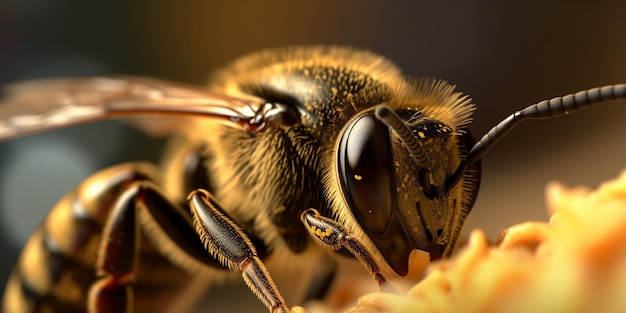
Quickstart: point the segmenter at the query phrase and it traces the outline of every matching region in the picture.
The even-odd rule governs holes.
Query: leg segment
[[[224,268],[219,261],[207,253],[201,240],[195,231],[190,213],[165,197],[163,192],[145,175],[138,173],[131,176],[117,192],[112,192],[111,197],[104,206],[110,206],[105,218],[95,266],[97,279],[90,287],[87,304],[89,313],[134,312],[134,295],[133,288],[139,255],[142,232],[147,232],[159,248],[171,256],[173,261],[189,269],[206,266]],[[133,167],[117,167],[99,178],[100,186],[106,185],[106,178],[118,171],[134,171]],[[97,192],[105,194],[111,192],[107,187]]]
[[[322,245],[327,246],[334,250],[345,248],[353,254],[366,268],[372,275],[382,290],[393,291],[393,288],[386,283],[386,279],[382,274],[378,265],[371,254],[362,243],[352,236],[338,223],[332,219],[321,216],[317,210],[313,209],[309,209],[302,212],[301,219],[308,231],[315,240]]]
[[[196,190],[188,196],[196,229],[210,254],[215,257],[232,270],[241,270],[244,280],[248,286],[272,313],[285,313],[289,312],[283,299],[258,255],[254,247],[246,235],[223,211],[211,198],[208,192],[201,190]]]
[[[306,293],[303,298],[305,301],[314,299],[318,300],[322,300],[326,295],[336,277],[338,265],[334,259],[328,258],[323,261],[325,265],[315,274],[315,278],[311,281],[309,285]]]
[[[124,312],[129,313],[133,311],[133,292],[131,284],[134,280],[134,275],[139,254],[139,241],[140,235],[138,222],[132,198],[135,191],[133,187],[123,192],[103,230],[103,239],[100,246],[96,267],[97,271],[96,275],[101,278],[93,284],[90,289],[88,305],[89,312],[100,313]]]

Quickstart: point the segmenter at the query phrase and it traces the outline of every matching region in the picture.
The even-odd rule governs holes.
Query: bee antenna
[[[509,131],[520,122],[527,119],[547,119],[564,115],[589,106],[611,100],[626,99],[626,84],[619,84],[595,88],[564,96],[542,101],[538,103],[534,104],[512,114],[495,126],[476,143],[468,153],[466,159],[466,163],[474,163]]]
[[[376,118],[380,120],[397,134],[404,143],[407,148],[420,167],[427,169],[431,168],[431,162],[422,145],[412,133],[410,129],[394,111],[394,110],[384,104],[376,108],[375,113]]]
[[[567,95],[562,97],[556,97],[550,100],[545,100],[529,106],[510,115],[495,126],[490,130],[471,148],[466,157],[455,171],[446,181],[446,186],[448,190],[454,187],[461,179],[469,165],[477,161],[517,124],[526,119],[547,119],[560,116],[597,104],[613,100],[626,99],[626,84],[617,84],[594,88]]]

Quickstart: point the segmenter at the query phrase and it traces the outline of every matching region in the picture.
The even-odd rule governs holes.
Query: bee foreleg
[[[196,229],[209,252],[217,258],[226,266],[233,270],[240,270],[246,284],[271,312],[275,313],[282,312],[289,312],[285,302],[270,276],[266,268],[258,256],[255,248],[248,237],[239,226],[226,215],[223,211],[213,200],[206,190],[197,190],[190,193],[188,198],[192,212]]]
[[[349,251],[362,263],[375,279],[381,289],[386,291],[393,292],[393,287],[386,283],[386,279],[382,274],[379,266],[367,248],[358,240],[352,236],[338,223],[332,219],[321,216],[317,210],[313,209],[307,209],[301,214],[301,219],[311,236],[320,244],[328,247],[336,251],[343,247]]]

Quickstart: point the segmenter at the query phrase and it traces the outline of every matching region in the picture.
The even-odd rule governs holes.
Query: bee
[[[409,254],[415,249],[425,251],[434,259],[450,256],[479,190],[481,156],[518,123],[526,119],[551,118],[600,102],[626,98],[626,85],[616,85],[593,89],[535,104],[508,116],[476,143],[468,129],[475,106],[470,99],[445,81],[427,78],[406,78],[395,64],[372,52],[343,47],[314,46],[266,50],[242,58],[215,73],[206,89],[141,77],[73,78],[26,82],[7,87],[0,105],[0,139],[8,139],[32,133],[109,118],[149,115],[148,123],[162,123],[163,119],[150,120],[155,116],[182,118],[171,131],[179,134],[162,167],[140,162],[115,165],[91,176],[57,204],[26,245],[8,283],[4,298],[4,312],[128,312],[181,311],[192,303],[195,278],[213,281],[231,272],[240,272],[247,286],[272,313],[290,311],[264,263],[273,256],[287,263],[298,254],[348,256],[357,259],[383,290],[391,290],[386,277],[407,275]],[[326,285],[306,293],[323,296]]]

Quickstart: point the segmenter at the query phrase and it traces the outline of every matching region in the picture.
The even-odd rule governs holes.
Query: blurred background
[[[202,85],[210,71],[241,55],[264,48],[299,44],[337,44],[366,48],[387,56],[412,76],[428,76],[446,79],[471,96],[478,106],[471,129],[477,138],[513,111],[542,100],[601,85],[626,82],[626,1],[589,2],[507,1],[448,1],[444,2],[408,1],[383,2],[354,0],[297,2],[284,0],[248,1],[156,1],[0,0],[0,83],[45,77],[122,74],[143,75]],[[603,181],[616,177],[626,166],[626,103],[622,101],[594,108],[556,120],[526,122],[514,130],[483,158],[483,180],[481,191],[466,229],[483,228],[494,240],[500,230],[515,223],[530,220],[546,220],[544,189],[549,180],[558,180],[572,186],[582,185],[594,187]],[[158,160],[162,143],[114,121],[107,121],[0,143],[0,281],[4,281],[24,242],[57,200],[91,173],[108,165],[131,160]]]

